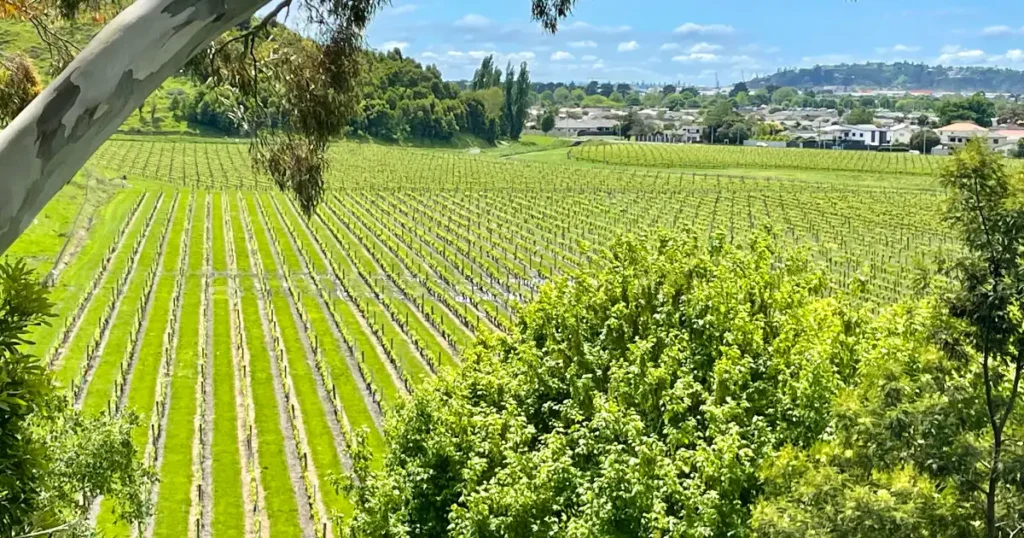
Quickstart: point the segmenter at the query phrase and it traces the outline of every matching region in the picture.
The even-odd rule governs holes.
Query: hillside
[[[770,84],[797,87],[847,86],[893,89],[924,89],[952,91],[1019,92],[1024,86],[1024,71],[991,67],[970,67],[934,66],[906,62],[890,63],[845,64],[786,70],[768,76],[755,78],[747,83],[750,88],[760,88]]]

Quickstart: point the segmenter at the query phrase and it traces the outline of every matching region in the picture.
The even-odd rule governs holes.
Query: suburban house
[[[1000,134],[999,131],[993,132],[972,122],[957,122],[938,129],[936,131],[940,138],[941,144],[950,147],[960,147],[969,141],[974,138],[983,138],[987,139],[987,144],[994,148],[1003,145],[1007,143],[1007,136]]]
[[[889,128],[889,138],[891,144],[901,144],[909,146],[912,136],[921,129],[919,126],[907,124],[899,124]]]
[[[890,144],[890,142],[887,129],[877,127],[873,125],[843,125],[832,125],[821,129],[820,140],[827,140],[837,143],[847,142],[859,144],[872,148]]]
[[[569,137],[582,136],[591,136],[614,135],[616,126],[618,122],[612,119],[598,118],[585,118],[581,119],[565,118],[558,118],[553,131],[556,136],[565,136]]]

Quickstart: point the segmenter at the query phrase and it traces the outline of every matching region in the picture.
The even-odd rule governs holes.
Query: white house
[[[861,142],[870,147],[876,147],[889,144],[888,132],[886,129],[877,127],[873,125],[832,125],[821,130],[822,134],[821,139],[836,142],[844,141],[855,142]]]
[[[991,132],[987,129],[970,122],[957,122],[935,130],[940,137],[942,145],[953,147],[960,147],[969,141],[974,138],[985,138],[989,146],[994,148],[1002,145],[1007,142],[1007,137],[999,132]]]
[[[898,124],[889,129],[889,138],[891,144],[900,144],[909,145],[913,134],[920,131],[921,127],[915,125],[905,124]]]

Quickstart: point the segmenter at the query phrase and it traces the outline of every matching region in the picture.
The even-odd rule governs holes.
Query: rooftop
[[[959,132],[983,132],[988,130],[971,122],[957,122],[938,129],[939,132],[950,132],[954,131]]]

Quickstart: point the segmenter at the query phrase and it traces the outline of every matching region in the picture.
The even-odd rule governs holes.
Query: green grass
[[[58,316],[51,320],[51,325],[38,327],[32,331],[30,339],[36,343],[28,348],[28,352],[40,357],[53,346],[67,318],[78,304],[87,287],[99,270],[103,259],[118,230],[125,222],[132,208],[143,193],[137,190],[116,192],[106,204],[96,209],[90,231],[79,252],[62,272],[55,285],[50,291],[50,299]],[[38,220],[23,234],[7,254],[13,257],[30,251],[32,242],[37,239],[42,243],[46,243],[45,234],[36,232],[35,225],[42,223]],[[58,205],[52,210],[58,213],[70,209]],[[50,212],[49,204],[43,213]]]
[[[97,413],[104,410],[111,397],[116,397],[113,391],[124,358],[130,351],[129,346],[135,327],[134,321],[144,305],[146,295],[145,276],[159,262],[157,255],[166,227],[176,224],[170,218],[171,195],[166,195],[151,226],[151,230],[139,254],[134,274],[120,297],[120,305],[111,325],[104,350],[98,361],[84,399],[82,408],[85,413]],[[145,328],[145,338],[156,332],[157,341],[156,356],[150,357],[143,352],[147,342],[143,340],[137,360],[133,378],[142,380],[144,384],[155,384],[155,369],[150,370],[151,363],[159,364],[161,348],[160,344],[169,310],[169,302],[156,299]],[[165,297],[172,292],[174,275],[159,280],[155,298]],[[176,264],[178,260],[178,244],[171,236],[165,256]],[[131,392],[135,393],[137,388],[133,379]],[[137,411],[148,415],[149,407]],[[143,420],[143,430],[148,426],[148,420]],[[152,381],[146,377],[154,373]]]
[[[156,195],[150,195],[144,202],[131,228],[125,235],[121,248],[112,261],[105,280],[96,292],[83,314],[80,327],[65,350],[63,357],[56,364],[56,380],[61,386],[69,387],[72,381],[76,381],[82,364],[86,357],[86,351],[99,327],[107,305],[119,297],[113,297],[115,283],[130,267],[132,261],[130,257],[132,247],[137,239],[143,234],[145,221],[150,212],[156,209]]]
[[[141,418],[140,426],[133,431],[132,439],[140,454],[145,452],[162,359],[163,339],[171,313],[169,300],[160,300],[161,296],[168,298],[172,295],[182,253],[180,248],[188,199],[180,199],[173,215],[169,215],[171,200],[168,198],[153,224],[154,230],[161,230],[170,225],[167,248],[160,269],[162,276],[158,283],[148,322],[145,326],[127,398],[126,411],[133,411]],[[97,522],[97,528],[107,535],[124,536],[130,534],[130,528],[123,523],[116,523],[101,516]],[[151,232],[141,256],[153,256],[162,234]],[[119,347],[110,358],[105,350],[104,356],[110,363],[119,362],[124,352]],[[95,375],[88,396],[92,396],[94,389],[98,395],[102,395],[102,386],[97,385]],[[109,514],[112,501],[104,499],[100,514]],[[116,320],[107,347],[120,342],[114,340],[115,331],[119,326]],[[103,408],[101,404],[92,403],[92,412]],[[131,320],[125,320],[124,327],[123,332],[131,326]],[[142,278],[135,278],[131,287],[142,282]],[[116,316],[121,319],[125,304]],[[116,378],[116,365],[112,373]],[[139,270],[145,261],[141,259]],[[129,291],[125,298],[133,292]]]
[[[154,538],[175,538],[188,535],[190,499],[192,484],[192,449],[194,437],[194,418],[197,410],[196,389],[199,382],[198,360],[199,354],[198,330],[201,319],[201,288],[200,277],[203,261],[203,196],[197,195],[194,200],[193,212],[189,234],[189,250],[186,279],[183,290],[180,325],[170,390],[170,399],[165,436],[165,450],[159,476],[161,482],[160,494],[155,507]],[[216,483],[217,466],[213,469]]]
[[[212,529],[215,536],[233,536],[243,534],[245,525],[245,511],[241,470],[242,465],[237,428],[237,408],[230,323],[231,309],[227,277],[220,276],[213,278],[213,355],[212,359],[213,377],[213,427],[211,448],[213,465],[212,473],[213,501]],[[223,223],[226,206],[224,194],[218,193],[213,197],[212,220],[213,239],[211,245],[214,274],[221,274],[232,270],[226,257],[228,247]]]

